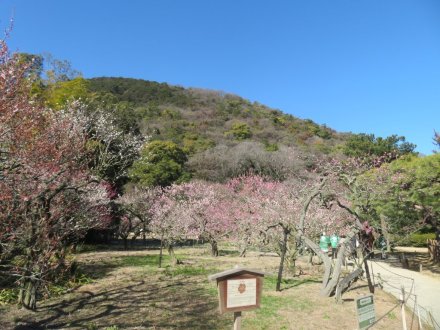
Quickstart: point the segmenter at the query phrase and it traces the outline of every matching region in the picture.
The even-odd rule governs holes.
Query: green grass
[[[165,274],[172,277],[179,276],[207,276],[214,273],[218,271],[218,270],[211,267],[199,266],[183,264],[181,265],[171,266],[171,258],[167,255],[163,255],[162,263],[162,267],[165,268]],[[114,259],[115,266],[120,267],[143,267],[150,268],[153,270],[158,267],[159,261],[159,255],[148,255],[146,256],[129,256],[119,257]],[[182,256],[176,256],[179,260],[183,260]]]
[[[206,276],[215,272],[215,270],[203,267],[199,267],[188,265],[179,265],[175,267],[167,267],[166,272],[167,275],[172,277],[180,275],[187,276],[197,276],[206,275]]]
[[[274,325],[275,323],[278,329],[285,329],[289,328],[287,321],[280,316],[279,312],[283,310],[296,310],[303,311],[312,310],[314,307],[311,301],[310,301],[305,297],[294,297],[290,296],[286,297],[276,296],[264,293],[261,299],[261,308],[256,310],[254,315],[251,317],[244,316],[243,321],[244,327],[248,329],[274,329]]]
[[[113,249],[114,248],[110,245],[106,244],[81,244],[76,247],[76,252],[74,253],[84,253],[102,251],[109,251]]]
[[[393,320],[397,319],[396,314],[394,312],[390,312],[388,315],[388,318]]]
[[[19,290],[18,288],[8,288],[6,289],[0,289],[0,306],[17,302],[18,298]]]
[[[304,296],[286,296],[274,295],[275,291],[277,277],[273,276],[266,276],[264,279],[263,292],[261,300],[261,308],[254,311],[254,315],[248,317],[244,316],[243,321],[243,326],[247,329],[259,329],[263,330],[268,329],[274,329],[274,325],[276,325],[276,329],[289,329],[289,324],[280,314],[281,311],[286,310],[305,311],[314,309],[313,303]],[[317,282],[315,279],[284,279],[282,282],[282,289],[291,289],[301,285],[305,285]]]
[[[218,295],[218,291],[217,286],[216,288],[213,284],[209,284],[209,287],[208,284],[205,288],[206,292],[211,296],[213,296],[217,297]]]
[[[129,256],[119,257],[114,259],[116,266],[121,267],[130,267],[128,266],[137,267],[158,267],[159,263],[159,255],[148,255],[144,256]],[[162,267],[166,266],[170,264],[170,257],[167,255],[162,255]]]
[[[95,280],[91,277],[83,273],[77,272],[74,277],[61,279],[55,283],[51,284],[47,287],[49,296],[53,297],[54,296],[59,296],[66,293],[76,287],[87,284],[91,283]]]

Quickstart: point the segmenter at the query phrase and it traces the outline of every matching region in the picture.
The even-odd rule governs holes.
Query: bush
[[[248,124],[240,122],[237,122],[232,125],[231,129],[225,132],[225,136],[232,136],[237,140],[242,140],[250,138],[252,136],[251,129]]]
[[[15,288],[6,289],[0,289],[0,306],[17,302],[18,298],[18,294],[19,290]]]
[[[408,246],[417,247],[426,247],[427,245],[427,239],[435,239],[435,233],[416,233],[412,234],[408,237],[398,243],[398,245]]]

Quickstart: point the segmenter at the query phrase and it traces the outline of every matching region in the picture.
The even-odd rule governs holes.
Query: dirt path
[[[416,300],[419,307],[421,317],[429,323],[437,323],[435,328],[440,330],[440,278],[423,274],[412,270],[404,269],[400,267],[400,261],[396,258],[391,258],[384,261],[374,260],[370,261],[370,269],[374,275],[374,279],[376,284],[380,283],[386,291],[399,298],[401,293],[401,287],[404,286],[405,294],[409,296],[407,305],[414,311]],[[436,322],[430,321],[429,313],[431,313]],[[417,307],[415,310],[417,312]]]

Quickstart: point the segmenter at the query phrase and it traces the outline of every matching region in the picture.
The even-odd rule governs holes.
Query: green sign
[[[372,325],[375,321],[376,320],[375,315],[373,296],[374,295],[371,295],[362,297],[356,299],[357,315],[358,315],[359,329],[365,329]]]

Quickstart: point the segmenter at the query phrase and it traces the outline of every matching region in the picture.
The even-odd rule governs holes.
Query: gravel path
[[[414,310],[416,299],[419,306],[419,310],[422,318],[426,320],[428,324],[434,323],[430,319],[428,311],[436,321],[434,321],[435,329],[440,330],[440,279],[409,270],[400,268],[400,263],[398,259],[388,259],[386,262],[374,260],[370,261],[370,269],[374,275],[375,284],[381,283],[384,290],[399,298],[401,291],[401,286],[405,288],[406,295],[410,295],[407,306]]]

